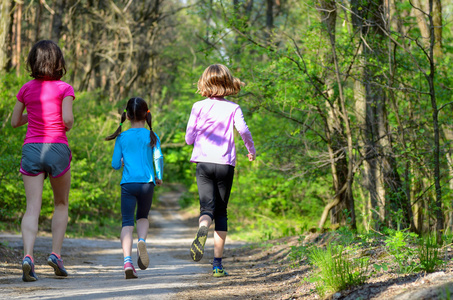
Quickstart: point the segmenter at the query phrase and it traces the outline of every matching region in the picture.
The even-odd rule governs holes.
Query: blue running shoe
[[[222,277],[230,275],[224,270],[223,266],[219,266],[221,267],[213,267],[213,277]]]
[[[49,257],[48,260],[48,264],[54,269],[55,275],[60,276],[64,276],[64,277],[68,276],[68,274],[63,265],[63,260],[58,258],[53,252]]]
[[[34,264],[29,256],[27,256],[23,259],[22,266],[23,274],[22,279],[24,282],[28,282],[35,281],[38,279],[34,271]]]

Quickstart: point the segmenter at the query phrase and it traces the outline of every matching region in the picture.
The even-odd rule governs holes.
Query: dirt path
[[[175,192],[162,195],[160,199],[160,208],[151,210],[151,226],[147,240],[150,257],[150,266],[146,271],[138,270],[139,279],[125,280],[122,268],[123,258],[119,240],[81,239],[66,239],[63,246],[63,257],[70,276],[66,278],[54,277],[52,268],[45,263],[50,250],[51,238],[44,236],[37,237],[35,251],[36,272],[39,278],[38,282],[22,283],[20,262],[22,253],[22,241],[20,235],[12,235],[0,234],[0,242],[7,243],[10,248],[0,247],[0,299],[143,299],[213,299],[217,300],[236,299],[297,299],[310,300],[321,299],[316,292],[315,284],[309,280],[314,271],[305,258],[298,266],[294,266],[289,257],[291,247],[300,245],[299,236],[283,238],[243,247],[244,243],[227,240],[226,249],[223,262],[230,276],[223,278],[212,278],[211,265],[213,250],[212,229],[209,234],[204,257],[199,263],[192,262],[188,253],[197,225],[196,216],[182,217],[178,212],[177,200],[181,194]],[[439,300],[450,299],[453,294],[453,250],[448,248],[448,262],[438,272],[430,274],[421,273],[404,275],[389,271],[374,273],[364,285],[330,295],[327,299],[353,300],[358,299],[389,300]],[[137,259],[134,249],[133,260]],[[322,238],[317,245],[322,246]]]
[[[176,293],[198,281],[204,273],[208,274],[211,269],[208,261],[204,259],[198,263],[191,261],[188,253],[194,234],[195,227],[186,226],[177,211],[177,201],[179,194],[175,192],[162,195],[160,202],[166,205],[159,209],[151,211],[151,226],[147,240],[150,257],[150,267],[146,270],[137,270],[139,279],[125,280],[122,268],[123,257],[119,240],[79,239],[65,239],[62,252],[65,265],[70,275],[66,278],[55,277],[51,268],[46,262],[47,256],[35,257],[36,265],[35,270],[38,276],[39,280],[35,282],[27,283],[22,282],[19,262],[4,276],[0,276],[0,299],[27,299],[31,298],[50,299],[64,298],[79,299],[136,299],[137,297],[149,299],[176,299]],[[22,241],[20,235],[0,235],[0,241],[7,241],[9,246],[15,249],[22,250]],[[42,253],[50,253],[51,237],[37,237],[35,251]],[[213,245],[210,238],[206,245],[206,251],[211,253]],[[133,262],[136,262],[136,245],[134,244]]]

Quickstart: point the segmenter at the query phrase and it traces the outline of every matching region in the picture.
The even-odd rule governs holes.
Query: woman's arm
[[[63,99],[62,106],[62,115],[64,126],[65,124],[66,131],[69,131],[73,126],[74,121],[73,110],[73,100],[74,98],[72,96],[68,96]]]
[[[11,119],[11,124],[13,128],[16,128],[20,126],[24,125],[28,123],[28,114],[23,114],[25,107],[24,103],[21,102],[17,100],[15,105],[13,111]]]

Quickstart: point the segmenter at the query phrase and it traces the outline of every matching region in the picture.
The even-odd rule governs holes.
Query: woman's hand
[[[158,186],[162,185],[163,181],[159,179],[156,179],[156,185]]]

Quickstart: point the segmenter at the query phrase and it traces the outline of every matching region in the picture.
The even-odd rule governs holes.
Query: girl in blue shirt
[[[106,138],[106,140],[116,139],[112,161],[112,167],[117,170],[124,166],[121,183],[121,204],[122,222],[121,241],[124,258],[125,279],[138,278],[131,257],[133,243],[134,213],[136,208],[136,217],[138,241],[137,246],[138,266],[143,270],[149,266],[149,257],[146,248],[146,239],[149,227],[148,215],[152,202],[154,187],[162,184],[163,168],[163,158],[158,135],[152,131],[152,116],[145,101],[139,97],[129,99],[126,108],[122,114],[120,124],[116,132]],[[131,128],[121,134],[122,126],[126,118],[131,122]],[[151,130],[145,129],[145,121],[148,125]],[[154,172],[153,162],[156,169]]]

